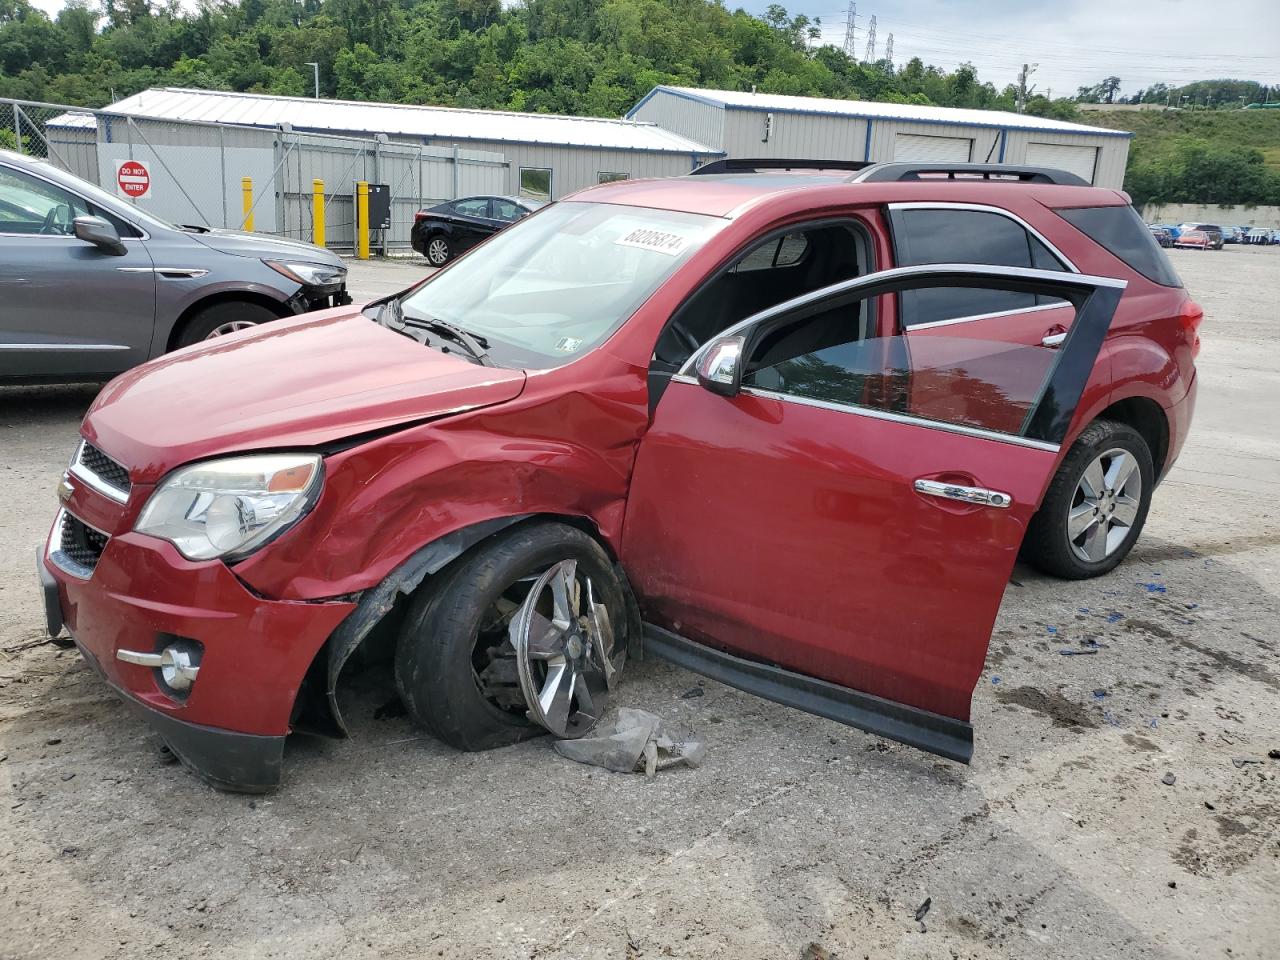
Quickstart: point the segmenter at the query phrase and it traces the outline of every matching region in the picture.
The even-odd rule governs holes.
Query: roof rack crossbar
[[[914,161],[870,164],[850,178],[848,182],[899,182],[937,179],[958,180],[978,179],[1076,186],[1091,186],[1089,182],[1077,175],[1063,170],[1041,167],[980,163],[912,162]]]
[[[792,171],[819,170],[860,171],[874,165],[866,161],[858,161],[839,159],[825,159],[767,158],[754,159],[746,158],[724,158],[713,160],[694,169],[690,175],[705,175],[743,173],[753,173],[768,170]]]

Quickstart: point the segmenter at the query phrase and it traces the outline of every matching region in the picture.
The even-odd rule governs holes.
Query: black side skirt
[[[970,762],[973,749],[972,727],[969,723],[846,688],[771,665],[744,659],[695,642],[648,623],[644,623],[644,651],[700,674],[755,695],[829,719],[966,764]]]

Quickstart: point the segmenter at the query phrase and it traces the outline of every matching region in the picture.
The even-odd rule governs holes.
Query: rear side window
[[[892,213],[897,262],[901,266],[947,263],[970,263],[1054,270],[1063,270],[1064,266],[1046,246],[1016,221],[997,213],[965,209],[921,208],[897,210]],[[902,322],[906,328],[1031,308],[1050,301],[1031,294],[964,288],[938,288],[905,292],[900,298]]]
[[[1136,211],[1129,205],[1060,209],[1055,212],[1144,277],[1164,286],[1181,287],[1182,283],[1168,259]]]

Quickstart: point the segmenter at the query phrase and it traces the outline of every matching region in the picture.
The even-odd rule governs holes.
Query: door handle
[[[1009,494],[984,488],[966,486],[918,478],[914,483],[914,489],[921,494],[977,505],[998,508],[1008,508],[1012,503],[1012,498]]]
[[[1057,348],[1064,342],[1068,333],[1064,331],[1059,333],[1051,334],[1044,336],[1041,341],[1042,346],[1050,348]]]

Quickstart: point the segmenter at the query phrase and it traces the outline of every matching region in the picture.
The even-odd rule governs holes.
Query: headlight
[[[309,454],[270,454],[237,457],[192,465],[172,473],[150,497],[135,526],[136,531],[172,542],[184,556],[195,561],[222,557],[231,561],[243,558],[275,538],[303,517],[318,499],[324,478],[321,457]]]
[[[344,282],[347,272],[345,266],[338,266],[300,262],[288,262],[269,260],[263,260],[264,264],[294,282],[309,286],[327,286]]]

